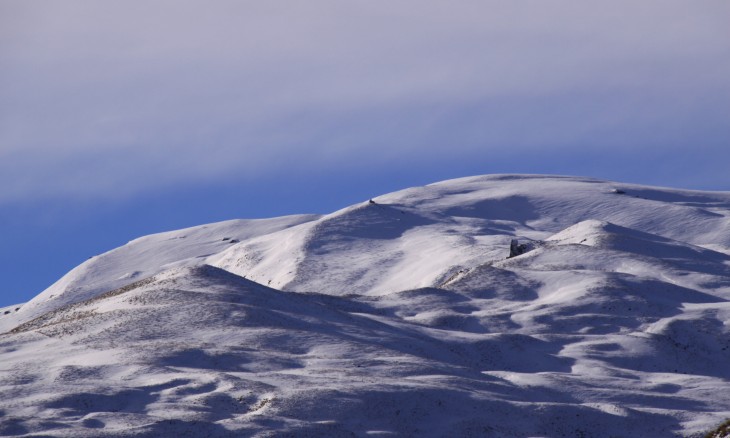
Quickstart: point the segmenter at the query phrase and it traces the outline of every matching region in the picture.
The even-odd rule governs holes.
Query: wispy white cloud
[[[310,166],[315,171],[408,158],[436,161],[458,154],[475,159],[486,153],[523,152],[543,147],[576,148],[689,147],[688,141],[726,143],[730,136],[720,116],[730,110],[730,4],[725,1],[499,1],[258,1],[71,1],[7,0],[0,4],[0,181],[0,201],[29,196],[119,196],[178,183],[285,171],[292,167]]]

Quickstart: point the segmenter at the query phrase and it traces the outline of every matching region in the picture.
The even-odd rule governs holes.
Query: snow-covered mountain
[[[633,436],[652,437],[700,435],[730,417],[730,193],[689,191],[608,182],[584,178],[525,175],[492,175],[453,180],[383,195],[325,216],[303,215],[263,220],[236,220],[144,237],[86,261],[28,303],[0,310],[0,424],[1,436],[253,436]],[[507,259],[514,238],[522,254]]]

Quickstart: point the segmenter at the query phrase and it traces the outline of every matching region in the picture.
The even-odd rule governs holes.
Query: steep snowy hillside
[[[726,194],[692,192],[610,183],[587,179],[529,176],[485,176],[455,180],[406,190],[375,198],[374,203],[364,202],[308,223],[300,228],[243,242],[210,259],[210,263],[259,282],[287,290],[323,292],[338,295],[350,293],[374,295],[412,288],[434,286],[455,272],[504,257],[511,238],[542,240],[566,228],[587,220],[601,220],[642,232],[730,253],[729,215],[730,197]]]
[[[492,175],[448,181],[380,196],[325,216],[298,216],[256,221],[232,221],[145,237],[85,262],[27,304],[0,310],[0,436],[278,436],[514,436],[653,437],[701,435],[730,416],[730,193],[686,191],[567,177]],[[508,258],[512,240],[518,239],[520,255]]]
[[[205,258],[221,251],[241,241],[274,232],[317,219],[317,215],[298,215],[264,220],[233,220],[147,236],[136,239],[121,247],[92,258],[71,271],[46,290],[24,305],[14,307],[8,318],[0,318],[0,331],[5,331],[22,322],[64,305],[90,298],[99,293],[129,284],[167,269],[178,266],[196,266],[204,263]]]

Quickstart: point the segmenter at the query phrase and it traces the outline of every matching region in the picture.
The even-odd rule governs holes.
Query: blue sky
[[[28,300],[78,263],[141,235],[219,220],[329,211],[390,191],[449,178],[486,173],[558,173],[695,189],[730,190],[730,27],[730,4],[726,1],[489,1],[196,1],[68,1],[6,0],[0,3],[0,263],[0,306]]]

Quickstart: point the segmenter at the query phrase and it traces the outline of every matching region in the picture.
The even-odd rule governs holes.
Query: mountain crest
[[[143,237],[86,261],[19,309],[0,316],[0,435],[107,436],[269,436],[275,434],[298,436],[625,436],[693,436],[730,418],[730,326],[730,193],[697,192],[608,182],[586,178],[527,175],[489,175],[441,182],[379,196],[329,214],[223,222]]]

